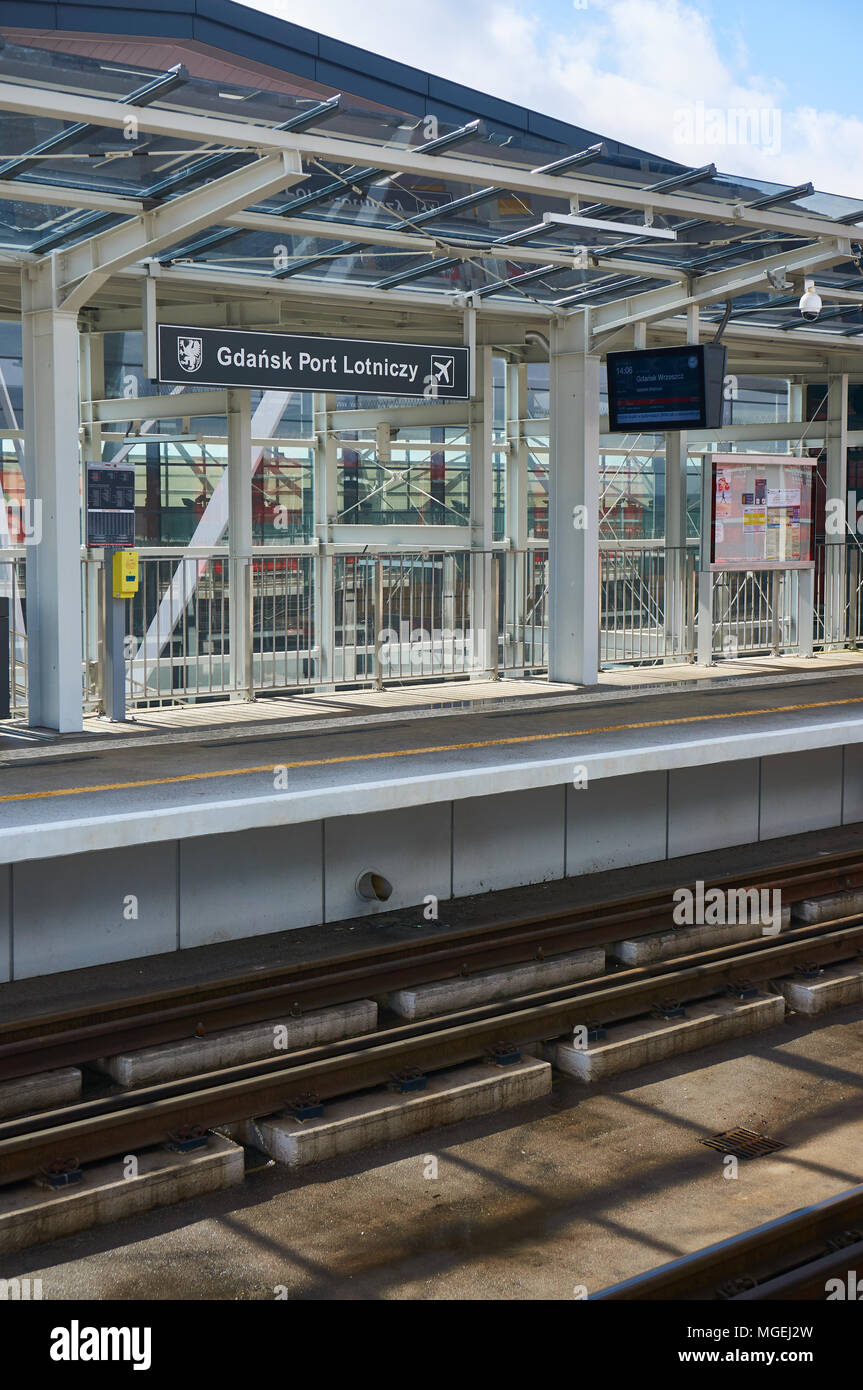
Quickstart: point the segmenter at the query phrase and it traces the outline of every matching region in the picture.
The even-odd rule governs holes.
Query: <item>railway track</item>
[[[661,930],[672,925],[673,900],[668,890],[552,914],[493,923],[452,933],[443,929],[421,941],[376,947],[326,960],[252,972],[101,1003],[95,1008],[78,1007],[0,1023],[0,1080],[11,1080],[55,1067],[88,1062],[106,1055],[184,1039],[223,1029],[271,1019],[286,1010],[295,1014],[401,988],[528,961]],[[709,880],[706,887],[780,890],[784,904],[863,886],[863,854],[843,853],[798,862],[756,874]]]
[[[93,1160],[164,1142],[181,1125],[193,1123],[209,1128],[267,1115],[312,1092],[324,1100],[387,1083],[395,1073],[414,1067],[428,1073],[494,1054],[499,1044],[509,1047],[561,1038],[580,1025],[594,1026],[642,1016],[671,999],[677,1004],[709,998],[726,991],[744,998],[752,987],[792,975],[797,971],[856,958],[863,950],[863,914],[786,931],[779,937],[767,937],[708,950],[410,1024],[393,1027],[335,1043],[0,1123],[0,1184],[28,1178],[53,1161],[73,1154],[82,1160]]]
[[[832,1291],[840,1297],[857,1299],[856,1272],[863,1279],[863,1186],[858,1186],[820,1203],[804,1208],[591,1295],[592,1300],[660,1300],[752,1302],[779,1300],[826,1299],[828,1280],[836,1280],[845,1287],[844,1295],[834,1285]],[[848,1277],[854,1274],[853,1293]]]

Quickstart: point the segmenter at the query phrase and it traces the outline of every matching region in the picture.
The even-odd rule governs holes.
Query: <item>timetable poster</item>
[[[765,455],[725,455],[712,457],[712,509],[711,570],[792,568],[810,565],[814,558],[814,462],[785,456]]]

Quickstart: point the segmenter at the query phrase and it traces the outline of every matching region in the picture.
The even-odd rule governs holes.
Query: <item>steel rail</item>
[[[18,1078],[57,1066],[90,1061],[106,1055],[197,1036],[223,1028],[264,1021],[287,1009],[295,1014],[383,992],[599,945],[672,927],[673,902],[668,889],[652,893],[540,916],[484,924],[467,930],[441,933],[417,942],[380,946],[328,959],[232,976],[101,1003],[95,1008],[74,1008],[17,1020],[0,1021],[0,1080]],[[863,887],[863,856],[844,852],[739,877],[708,880],[705,888],[780,890],[786,904],[807,897]]]
[[[796,1210],[780,1218],[680,1258],[590,1295],[591,1300],[767,1301],[774,1299],[824,1297],[826,1280],[859,1266],[863,1251],[860,1229],[863,1219],[863,1186],[857,1186],[812,1206]]]
[[[863,915],[786,931],[781,939],[770,937],[713,949],[600,978],[375,1033],[274,1059],[269,1059],[0,1124],[0,1183],[30,1176],[53,1159],[72,1154],[89,1161],[164,1141],[180,1123],[196,1122],[210,1128],[278,1111],[300,1094],[314,1092],[326,1099],[386,1083],[395,1072],[411,1066],[432,1072],[489,1055],[500,1042],[516,1045],[544,1041],[569,1034],[575,1026],[638,1017],[670,996],[680,1003],[707,998],[729,987],[737,993],[753,983],[774,980],[816,963],[823,965],[853,958],[863,949]]]

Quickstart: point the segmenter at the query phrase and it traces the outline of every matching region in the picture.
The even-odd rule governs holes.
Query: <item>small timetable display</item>
[[[109,545],[128,548],[135,545],[135,468],[90,463],[87,468],[87,546],[94,547]]]
[[[703,344],[639,351],[608,353],[607,361],[610,433],[630,433],[636,430],[656,432],[717,427],[722,423],[726,351],[723,346]]]
[[[814,562],[814,515],[815,461],[765,455],[717,455],[713,457],[710,483],[711,499],[710,570],[731,570],[804,568]]]

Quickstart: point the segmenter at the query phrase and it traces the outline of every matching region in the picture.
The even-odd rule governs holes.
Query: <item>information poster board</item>
[[[814,564],[814,517],[815,461],[776,455],[731,454],[713,456],[705,461],[706,470],[709,462],[709,514],[704,521],[710,525],[710,567],[711,571],[804,568]]]

